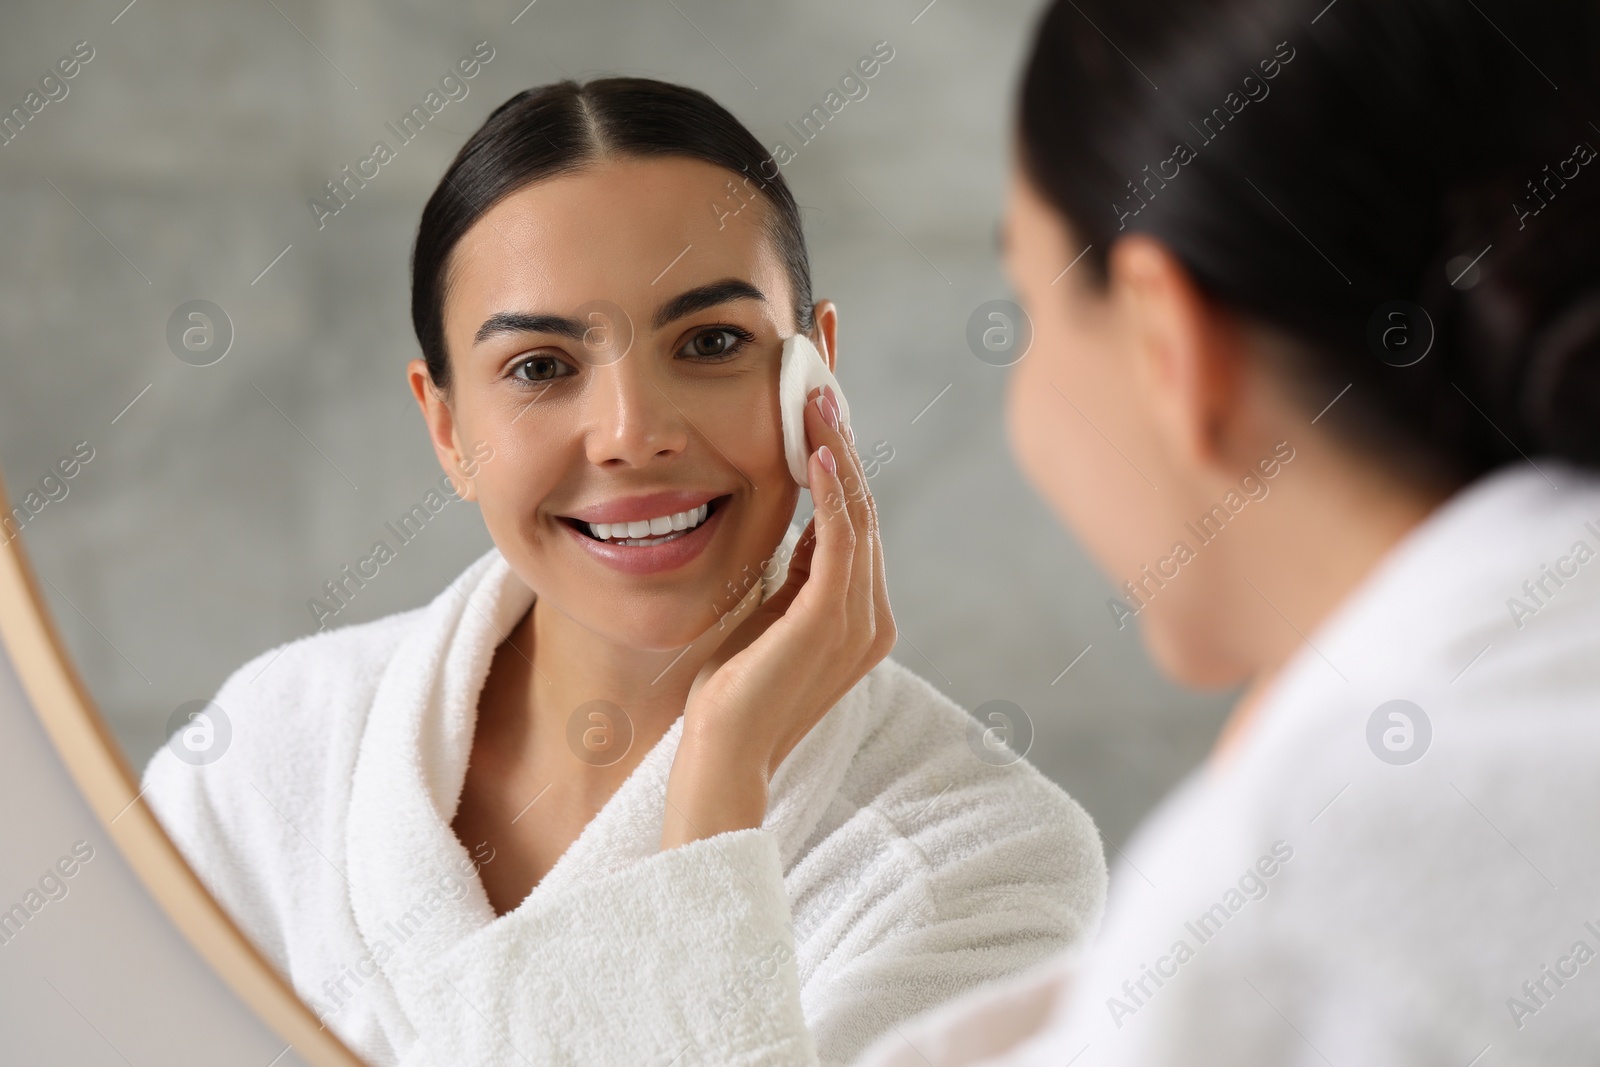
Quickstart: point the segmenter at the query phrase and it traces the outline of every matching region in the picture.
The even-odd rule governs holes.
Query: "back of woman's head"
[[[1413,476],[1457,483],[1525,453],[1545,453],[1600,466],[1600,7],[1589,0],[1518,3],[1490,0],[1336,0],[1325,7],[1269,0],[1060,0],[1043,17],[1022,85],[1019,133],[1025,172],[1090,251],[1085,257],[1093,284],[1105,284],[1108,249],[1122,233],[1145,232],[1169,247],[1211,299],[1289,338],[1280,374],[1314,412],[1348,384],[1352,386],[1327,419],[1351,445]]]
[[[648,78],[616,77],[586,82],[562,81],[519,92],[495,109],[460,149],[424,208],[411,260],[413,325],[435,386],[447,390],[451,377],[443,333],[443,303],[449,287],[450,254],[465,233],[499,200],[533,182],[569,173],[613,157],[685,157],[704,161],[728,170],[732,196],[761,195],[769,210],[764,218],[789,279],[797,327],[804,332],[813,326],[809,264],[798,207],[776,163],[746,127],[707,94],[691,88]],[[718,205],[707,204],[708,216]]]

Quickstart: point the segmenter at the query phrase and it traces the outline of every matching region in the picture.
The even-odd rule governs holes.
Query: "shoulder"
[[[1018,744],[1032,732],[1024,721],[979,721],[923,678],[890,657],[875,667],[866,680],[870,719],[841,790],[853,806],[870,810],[910,844],[948,910],[959,897],[968,908],[1046,898],[1078,932],[1091,932],[1098,923],[1106,893],[1107,872],[1098,832],[1084,807],[1004,743]]]
[[[281,761],[293,757],[295,768],[320,763],[350,734],[357,734],[384,673],[395,652],[424,609],[418,608],[297,638],[260,653],[230,673],[204,710],[211,718],[219,750],[191,761],[176,758],[169,743],[157,751],[145,773],[172,774],[172,764],[247,766],[255,770],[285,766]]]
[[[414,609],[375,620],[312,634],[266,650],[236,669],[192,720],[158,749],[143,771],[141,795],[206,885],[237,914],[259,907],[277,855],[302,849],[308,841],[321,850],[336,844],[362,730],[384,670],[423,609]]]
[[[1262,894],[1256,920],[1206,967],[1252,969],[1286,989],[1338,988],[1341,996],[1372,997],[1370,1018],[1394,1030],[1437,1028],[1426,1036],[1468,1031],[1449,1005],[1497,1004],[1558,957],[1583,930],[1549,902],[1571,885],[1592,881],[1590,853],[1571,844],[1600,838],[1600,720],[1594,716],[1594,695],[1600,691],[1600,658],[1593,655],[1594,628],[1587,626],[1588,648],[1571,632],[1528,630],[1512,638],[1462,640],[1447,655],[1390,673],[1378,684],[1301,699],[1277,709],[1294,719],[1228,789],[1224,818],[1250,831],[1251,854],[1239,854],[1233,873],[1243,891]],[[1250,856],[1275,844],[1292,857],[1268,880],[1249,873]],[[1190,825],[1197,841],[1218,833],[1216,826]],[[1381,995],[1371,990],[1371,974],[1389,976]]]

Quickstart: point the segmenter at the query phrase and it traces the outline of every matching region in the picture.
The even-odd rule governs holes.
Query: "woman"
[[[1190,685],[1246,687],[1209,763],[1177,788],[1127,847],[1097,945],[889,1037],[867,1060],[882,1064],[1536,1064],[1592,1062],[1600,1033],[1600,574],[1600,180],[1591,164],[1600,145],[1596,5],[1426,1],[1285,5],[1279,0],[1074,0],[1044,16],[1023,81],[1005,259],[1036,332],[1009,385],[1008,424],[1019,465],[1113,580],[1112,625],[1137,625],[1161,668]]]
[[[1600,1045],[1600,861],[1600,564],[1600,174],[1590,173],[1600,139],[1600,15],[1591,3],[1457,5],[1446,0],[1292,6],[1272,0],[1075,2],[1045,14],[1023,81],[1005,263],[1034,321],[1034,348],[1010,381],[1009,433],[1023,470],[1113,578],[1113,625],[1137,625],[1159,665],[1190,686],[1246,686],[1208,764],[1179,785],[1126,848],[1098,945],[884,1041],[873,1064],[1548,1064],[1591,1061]]]
[[[477,501],[495,546],[426,607],[300,639],[244,665],[216,695],[234,738],[220,761],[194,768],[164,748],[148,766],[145,795],[208,886],[326,1022],[372,1064],[663,1061],[730,1037],[777,1054],[792,1048],[842,1063],[904,1019],[981,982],[1015,973],[1093,932],[1103,903],[1105,870],[1094,826],[1074,802],[1025,763],[969,744],[970,716],[886,655],[895,641],[876,517],[857,454],[831,389],[805,405],[815,517],[802,534],[790,525],[800,493],[785,458],[778,406],[779,347],[801,330],[835,363],[838,313],[829,301],[813,303],[797,204],[752,134],[701,92],[636,78],[524,91],[498,108],[459,152],[424,210],[413,259],[413,319],[423,354],[407,371],[440,461],[463,498]],[[781,986],[792,1014],[767,1019],[754,1009]],[[760,636],[785,649],[778,659],[745,651]]]
[[[1600,199],[1596,8],[1571,0],[1525,10],[1489,0],[1347,0],[1306,9],[1273,0],[1063,0],[1045,15],[1023,81],[1017,162],[1007,220],[1006,265],[1033,318],[1034,345],[1014,369],[1006,415],[1021,467],[1112,578],[1111,625],[1137,625],[1164,671],[1193,685],[1245,687],[1212,760],[1180,786],[1129,845],[1097,944],[885,1034],[864,1059],[869,1064],[1438,1064],[1587,1062],[1600,1044],[1600,654]],[[730,745],[684,768],[684,783],[719,766],[728,791],[721,831],[644,861],[673,883],[680,853],[715,844],[739,867],[734,899],[760,900],[781,890],[779,872],[753,856],[762,796]],[[691,1029],[697,1059],[709,1063],[814,1063],[792,981],[781,966],[746,998],[763,1029]],[[652,971],[636,985],[580,984],[574,997],[632,999],[661,974],[720,966],[714,951],[675,964],[647,941],[632,946]],[[771,663],[770,704],[801,729],[811,718],[781,701],[782,666],[805,642],[774,626],[739,654]],[[754,944],[787,936],[783,915],[754,908]],[[604,1062],[648,1062],[651,1051],[616,1043]],[[497,1014],[515,1042],[523,1016]],[[516,1063],[504,1049],[481,1062]]]

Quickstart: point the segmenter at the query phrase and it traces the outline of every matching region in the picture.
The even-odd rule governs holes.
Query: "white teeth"
[[[661,536],[694,528],[706,520],[709,513],[709,502],[694,509],[643,521],[608,523],[588,523],[587,528],[599,540],[635,540]]]

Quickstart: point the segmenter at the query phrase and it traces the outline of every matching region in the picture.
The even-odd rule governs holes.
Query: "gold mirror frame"
[[[240,1000],[312,1067],[366,1067],[362,1060],[325,1027],[207,891],[141,798],[139,780],[104,722],[59,637],[18,536],[6,539],[0,549],[0,634],[33,709],[82,796],[140,882],[190,944]],[[9,498],[0,475],[0,515],[10,514]]]

